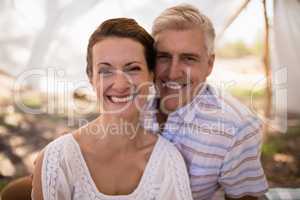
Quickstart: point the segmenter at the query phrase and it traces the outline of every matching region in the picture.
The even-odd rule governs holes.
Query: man
[[[149,109],[144,116],[144,126],[157,132],[161,127],[161,133],[178,147],[186,161],[190,177],[191,185],[194,199],[211,199],[214,194],[221,186],[224,190],[226,199],[256,199],[264,193],[268,187],[260,161],[261,133],[261,123],[248,109],[230,96],[220,92],[204,82],[213,69],[214,59],[214,44],[215,32],[211,21],[194,7],[186,4],[169,8],[163,12],[155,19],[152,31],[157,51],[155,82],[160,97],[158,105],[152,104],[153,109]],[[157,105],[159,112],[152,112]]]

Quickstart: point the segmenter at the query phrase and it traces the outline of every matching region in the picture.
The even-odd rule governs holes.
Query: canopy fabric
[[[300,0],[274,0],[274,36],[273,61],[272,65],[273,79],[273,92],[274,90],[273,100],[275,108],[274,110],[278,113],[282,113],[286,112],[291,113],[300,114],[300,91],[299,87],[300,81],[300,58],[299,54],[300,50],[300,42],[299,38],[300,34]]]
[[[200,10],[211,18],[216,29],[217,35],[222,31],[228,20],[237,9],[246,2],[243,0],[232,0],[228,1],[220,0],[159,0],[155,1],[141,0],[133,0],[126,3],[122,0],[111,1],[105,0],[100,1],[96,0],[88,0],[84,1],[76,0],[43,0],[37,1],[33,0],[21,1],[2,0],[0,3],[0,70],[6,71],[15,76],[32,69],[41,69],[54,68],[63,69],[64,71],[59,78],[64,79],[72,83],[87,79],[85,72],[86,61],[85,61],[87,41],[90,34],[103,20],[115,17],[130,17],[135,19],[150,32],[152,23],[158,14],[168,7],[182,3],[189,3],[199,7]],[[275,56],[272,61],[273,83],[275,112],[283,113],[287,111],[292,112],[300,113],[300,106],[297,105],[300,101],[300,93],[297,86],[300,73],[298,69],[300,46],[299,38],[300,32],[300,6],[299,0],[274,0],[274,48],[272,49]],[[286,90],[280,90],[283,86]]]
[[[232,14],[244,1],[240,0],[222,1],[224,0],[191,0],[187,1],[179,0],[159,0],[155,1],[141,0],[133,0],[129,2],[125,2],[121,0],[112,1],[104,0],[100,1],[96,0],[88,0],[84,1],[76,0],[44,0],[38,1],[32,0],[24,1],[18,1],[2,0],[0,5],[2,12],[0,12],[0,28],[6,28],[0,31],[1,55],[5,55],[0,61],[0,68],[16,75],[25,70],[37,68],[45,68],[49,67],[62,68],[67,71],[65,78],[76,79],[87,78],[81,75],[85,70],[85,58],[87,42],[90,34],[103,20],[115,17],[130,17],[135,19],[150,32],[152,23],[155,18],[162,11],[168,7],[183,3],[189,3],[199,7],[200,10],[211,18],[218,34],[223,28],[227,20]],[[21,56],[8,55],[11,52]]]

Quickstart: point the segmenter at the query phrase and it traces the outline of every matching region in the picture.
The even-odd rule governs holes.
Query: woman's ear
[[[91,85],[94,92],[95,92],[95,88],[94,83],[92,76],[93,75],[90,75],[88,76],[89,82]]]

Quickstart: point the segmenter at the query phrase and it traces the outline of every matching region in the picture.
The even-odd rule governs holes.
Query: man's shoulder
[[[250,118],[256,117],[256,111],[254,108],[246,106],[246,105],[226,91],[209,85],[208,88],[209,92],[207,93],[213,97],[208,98],[208,101],[212,103],[214,107],[221,111],[226,115],[230,116],[234,121],[243,123],[246,120]]]
[[[188,120],[184,122],[188,123],[206,125],[208,129],[210,127],[216,128],[216,124],[217,125],[231,130],[230,133],[234,137],[244,126],[252,125],[256,127],[261,125],[261,120],[257,116],[254,110],[249,108],[237,99],[227,92],[210,85],[208,85],[206,90],[200,98],[199,94],[198,99],[191,109],[194,114],[193,120],[188,121]]]

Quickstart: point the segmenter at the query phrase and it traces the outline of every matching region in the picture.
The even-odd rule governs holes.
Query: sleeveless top
[[[148,161],[145,167],[144,172],[136,189],[131,193],[127,195],[107,195],[100,192],[97,188],[92,178],[83,156],[79,145],[71,133],[58,138],[47,145],[45,149],[42,167],[42,188],[44,200],[131,200],[135,199],[142,200],[192,200],[192,197],[189,180],[185,163],[181,155],[174,145],[162,137],[159,136]]]

